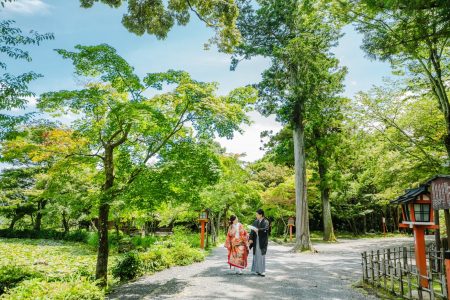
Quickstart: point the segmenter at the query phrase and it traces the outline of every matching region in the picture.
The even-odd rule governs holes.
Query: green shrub
[[[91,235],[94,235],[94,233],[83,230],[75,230],[77,231],[72,231],[68,233],[64,236],[64,240],[70,241],[77,242],[87,243],[88,240]]]
[[[141,259],[143,263],[144,269],[147,272],[153,273],[154,272],[161,271],[165,269],[169,268],[175,264],[171,254],[171,250],[163,246],[159,245],[154,247],[150,250],[146,252],[140,254]]]
[[[132,242],[131,238],[129,237],[124,237],[117,242],[117,249],[119,253],[125,253],[130,252],[136,249],[136,248]]]
[[[24,281],[23,282],[0,297],[0,299],[20,300],[25,299],[42,299],[65,300],[99,300],[104,299],[104,292],[92,282],[83,279],[72,282],[49,282],[36,278]]]
[[[173,235],[169,237],[169,240],[176,244],[177,243],[179,242],[188,244],[192,247],[195,248],[199,248],[200,246],[200,236],[198,232],[193,232],[182,226],[177,226],[173,228]]]
[[[135,236],[130,239],[131,242],[136,249],[147,249],[149,248],[156,243],[157,239],[156,237],[152,236],[141,237],[139,236]]]
[[[94,249],[97,249],[99,245],[99,240],[98,233],[96,232],[89,232],[88,239],[87,237],[86,243]],[[117,238],[116,238],[112,235],[111,234],[111,238],[108,239],[108,243],[110,248],[112,248],[116,246],[117,244]]]
[[[135,278],[143,274],[143,264],[140,257],[139,257],[138,253],[134,252],[127,252],[121,260],[120,259],[114,267],[113,266],[112,272],[113,276],[120,279],[120,281],[130,280]]]
[[[24,280],[33,278],[34,277],[40,277],[40,274],[31,270],[27,268],[11,265],[5,266],[0,266],[0,294],[3,294],[7,289],[11,289]]]
[[[99,243],[98,234],[96,233],[97,234],[93,234],[89,236],[86,242],[87,244],[93,248],[98,248]]]
[[[90,232],[83,230],[79,230],[71,231],[67,233],[55,230],[49,229],[45,229],[37,231],[36,230],[28,229],[18,230],[0,229],[0,237],[9,238],[32,239],[41,239],[62,240],[87,243],[90,238],[97,233]]]
[[[187,265],[191,264],[195,262],[200,262],[204,260],[204,256],[203,252],[198,249],[193,248],[189,245],[184,243],[177,243],[171,250],[172,257],[174,262],[178,265],[184,266]]]

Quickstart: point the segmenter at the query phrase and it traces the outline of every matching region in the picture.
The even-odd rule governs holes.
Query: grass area
[[[94,281],[96,254],[95,250],[87,244],[74,242],[36,239],[0,238],[0,293],[6,292],[0,295],[0,299],[104,299],[104,291],[97,287]],[[117,259],[117,255],[112,255],[109,262],[110,266],[114,265]],[[113,282],[112,275],[109,282]]]
[[[74,242],[62,240],[11,238],[0,238],[0,299],[103,299],[106,290],[99,289],[95,283],[96,250],[95,241]],[[108,283],[110,288],[122,280],[129,280],[141,275],[156,272],[177,265],[187,265],[203,260],[208,253],[199,249],[199,235],[182,229],[177,229],[172,236],[162,237],[151,236],[143,238],[135,237],[125,239],[134,246],[131,253],[117,254],[118,247],[116,246],[110,251]]]
[[[381,299],[392,300],[398,300],[403,299],[403,298],[396,296],[389,292],[383,289],[374,287],[373,286],[368,284],[361,281],[358,282],[352,285],[353,288],[357,290],[361,293],[366,296],[371,295]]]
[[[384,289],[384,278],[380,277],[379,280],[377,277],[373,284],[366,283],[361,281],[354,285],[355,288],[360,288],[370,294],[376,295],[380,298],[385,299],[404,299],[400,296],[403,289],[403,295],[408,299],[410,293],[415,300],[418,295],[418,291],[419,281],[417,275],[412,274],[409,276],[405,274],[402,279],[403,283],[403,288],[397,276],[393,282],[393,287],[390,277],[386,278],[386,289]],[[435,299],[444,299],[439,295],[443,293],[442,285],[438,281],[441,277],[435,274],[433,276],[433,288]],[[423,291],[423,295],[429,295],[429,292]],[[396,296],[391,290],[395,291]]]
[[[59,279],[66,277],[75,276],[79,274],[90,277],[95,274],[96,251],[91,247],[85,244],[65,241],[18,239],[8,239],[0,238],[0,266],[12,265],[29,268],[42,274],[50,280]],[[113,265],[116,261],[117,255],[110,255],[109,265]]]

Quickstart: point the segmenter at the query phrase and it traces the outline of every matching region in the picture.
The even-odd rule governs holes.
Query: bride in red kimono
[[[226,239],[225,246],[228,250],[228,263],[230,267],[234,267],[237,274],[242,274],[242,269],[247,268],[247,260],[249,251],[248,248],[248,234],[243,225],[239,223],[237,216],[232,215],[229,220],[230,224],[227,235]]]

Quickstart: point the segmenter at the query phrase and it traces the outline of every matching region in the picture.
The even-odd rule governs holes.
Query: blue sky
[[[124,9],[113,9],[99,3],[90,9],[80,9],[78,0],[16,0],[16,4],[9,4],[0,13],[1,19],[13,19],[24,32],[32,29],[41,33],[53,32],[56,40],[44,42],[41,46],[30,48],[33,59],[30,63],[14,61],[8,61],[8,72],[17,73],[32,70],[45,76],[31,84],[31,89],[37,94],[53,90],[76,88],[76,82],[72,73],[73,69],[70,63],[60,58],[52,49],[59,48],[72,49],[75,44],[91,45],[107,43],[116,48],[119,54],[135,67],[137,73],[142,74],[173,69],[188,71],[196,80],[207,81],[215,81],[220,84],[219,93],[225,94],[234,88],[259,81],[261,72],[269,65],[266,59],[259,58],[243,62],[235,72],[229,71],[230,56],[213,50],[205,51],[203,45],[213,33],[194,17],[187,27],[174,27],[166,40],[158,40],[152,36],[146,35],[139,37],[132,34],[122,27],[121,19]],[[335,52],[342,64],[348,68],[345,96],[352,97],[356,92],[369,90],[371,86],[382,84],[382,78],[390,75],[390,69],[387,64],[368,60],[360,48],[361,36],[349,26],[345,30],[345,34]],[[262,157],[263,153],[260,149],[261,144],[259,135],[262,130],[278,130],[282,127],[272,118],[264,118],[255,112],[251,114],[254,124],[246,128],[243,135],[237,134],[233,140],[218,139],[228,152],[247,154],[244,160],[253,161]]]

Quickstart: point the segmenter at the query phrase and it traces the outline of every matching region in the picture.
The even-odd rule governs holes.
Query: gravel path
[[[321,243],[314,246],[320,253],[290,253],[291,247],[283,246],[271,243],[267,255],[267,276],[263,278],[252,274],[248,271],[241,275],[232,274],[226,264],[226,249],[218,246],[204,262],[184,267],[176,267],[168,269],[151,276],[143,277],[134,282],[120,286],[110,294],[109,299],[376,299],[372,296],[367,296],[352,288],[352,284],[360,279],[360,253],[365,250],[383,248],[408,244],[413,242],[412,238],[389,238],[383,239],[342,240],[338,243],[332,244]],[[251,254],[248,263],[253,260]]]

